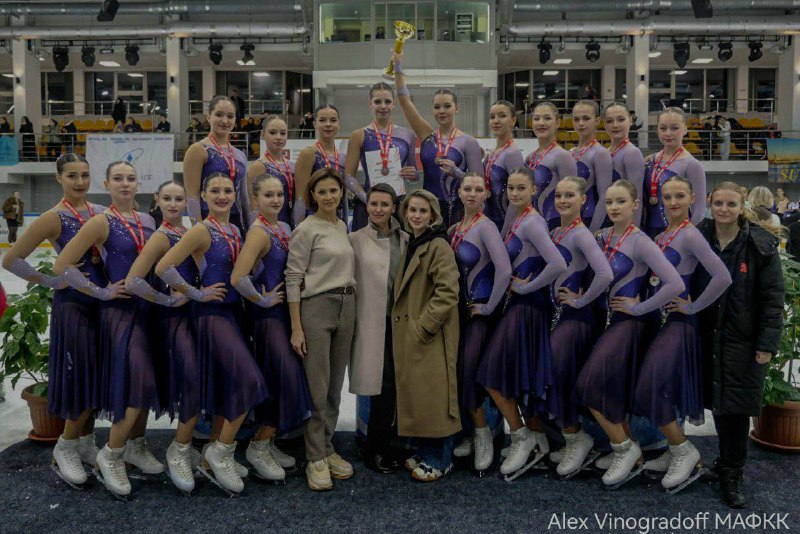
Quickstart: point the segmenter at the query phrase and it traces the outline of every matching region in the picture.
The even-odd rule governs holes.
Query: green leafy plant
[[[762,401],[762,405],[781,404],[787,400],[800,401],[800,390],[794,379],[793,373],[796,365],[800,362],[800,350],[798,346],[800,335],[800,264],[785,253],[781,253],[781,261],[784,279],[785,293],[784,322],[778,351],[767,365]]]
[[[22,295],[9,296],[9,305],[0,321],[0,381],[10,376],[12,387],[15,387],[20,378],[25,377],[32,379],[34,383],[32,390],[33,395],[43,396],[47,395],[47,375],[49,359],[49,340],[44,337],[48,327],[48,322],[54,294],[54,290],[30,282]],[[52,259],[43,259],[38,266],[38,271],[51,276],[55,276]],[[49,258],[49,254],[41,254],[39,258]]]

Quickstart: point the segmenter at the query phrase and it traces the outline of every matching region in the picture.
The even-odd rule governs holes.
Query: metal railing
[[[772,122],[776,108],[776,100],[773,98],[755,98],[739,99],[729,98],[725,99],[721,98],[665,98],[660,100],[663,109],[671,106],[680,107],[687,113],[694,115],[701,115],[713,113],[738,113],[740,109],[744,109],[748,112],[757,112],[769,114],[769,122]]]

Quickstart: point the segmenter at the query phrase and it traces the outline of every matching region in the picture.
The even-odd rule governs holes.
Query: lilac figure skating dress
[[[513,143],[512,144],[506,148],[488,154],[483,163],[485,175],[491,195],[486,201],[485,213],[495,224],[500,232],[503,228],[508,208],[508,202],[506,189],[509,174],[513,169],[524,166],[524,159],[522,153]]]
[[[597,410],[613,423],[622,423],[630,413],[637,373],[644,350],[644,315],[664,305],[681,292],[684,286],[677,272],[661,253],[658,247],[641,231],[631,225],[623,234],[613,235],[613,227],[602,230],[600,237],[614,277],[609,290],[609,297],[638,297],[652,269],[664,284],[660,290],[649,298],[634,305],[631,314],[616,312],[611,315],[610,322],[604,333],[598,338],[577,380],[575,399],[578,404]]]
[[[247,230],[249,223],[248,218],[250,209],[249,204],[249,194],[246,183],[247,157],[245,153],[231,146],[235,162],[235,174],[234,187],[236,191],[236,200],[231,208],[230,221],[237,226],[242,234]],[[207,160],[201,171],[200,190],[203,191],[206,179],[211,173],[220,172],[230,175],[229,152],[227,147],[222,147],[222,154],[215,146],[203,144],[207,152]],[[208,215],[208,207],[205,201],[200,198],[201,218],[205,219]]]
[[[647,417],[655,426],[662,426],[678,418],[687,420],[695,424],[702,424],[704,415],[702,388],[702,358],[697,318],[696,314],[717,300],[731,283],[731,277],[724,264],[695,227],[690,225],[669,235],[661,234],[657,240],[660,246],[664,247],[663,254],[677,270],[684,282],[686,288],[679,296],[684,299],[689,299],[689,290],[695,270],[701,265],[711,276],[711,281],[699,296],[688,306],[691,313],[671,312],[648,349],[643,361],[636,387],[633,410],[635,414]]]
[[[679,175],[689,180],[692,186],[692,190],[695,195],[695,201],[690,211],[691,221],[695,225],[702,221],[705,211],[706,189],[706,179],[705,172],[700,162],[690,155],[682,159],[661,158],[662,152],[658,152],[646,163],[642,194],[643,202],[643,229],[652,238],[663,232],[668,226],[668,216],[665,212],[662,194],[662,186],[671,176]],[[651,203],[652,198],[658,199],[656,204]]]
[[[254,410],[255,418],[260,424],[277,428],[282,433],[298,428],[311,414],[313,406],[303,366],[290,344],[291,332],[288,304],[284,303],[268,308],[253,305],[249,308],[254,322],[253,333],[254,356],[263,373],[270,395],[266,402],[257,405]],[[269,292],[284,280],[284,273],[288,254],[287,243],[269,229],[262,226],[256,226],[266,232],[271,242],[270,249],[258,265],[253,284],[260,294],[263,288]],[[292,230],[284,223],[279,224],[288,236]]]
[[[122,420],[128,407],[155,411],[158,415],[162,410],[157,391],[155,360],[163,356],[153,350],[150,327],[153,308],[152,304],[136,295],[129,298],[119,298],[101,303],[100,310],[100,348],[102,376],[100,385],[101,395],[100,409],[102,415],[113,421]],[[131,230],[138,236],[139,229],[134,217],[126,217],[128,225],[106,211],[109,230],[108,237],[101,250],[109,282],[113,283],[125,279],[139,252]],[[154,220],[147,214],[139,213],[145,240],[151,236],[155,228]]]
[[[558,415],[555,422],[563,429],[574,426],[578,421],[578,408],[573,399],[575,387],[579,374],[592,349],[595,317],[591,303],[606,290],[612,279],[612,271],[594,237],[584,224],[574,226],[558,227],[552,233],[553,241],[567,264],[567,270],[558,277],[552,286],[553,304],[555,308],[554,327],[550,335],[554,380],[554,394],[558,402]],[[559,305],[556,299],[557,292],[562,286],[579,295],[575,300],[575,308],[567,304]]]
[[[555,189],[558,183],[564,176],[577,175],[577,166],[575,161],[568,151],[558,145],[544,148],[540,154],[533,152],[526,158],[525,163],[534,173],[536,189],[536,193],[533,204],[548,224],[548,228],[552,229],[560,225],[560,216],[555,208]]]
[[[250,350],[240,325],[243,313],[241,298],[230,282],[234,261],[234,254],[230,247],[235,241],[231,232],[238,232],[238,228],[232,225],[222,230],[227,234],[228,240],[210,223],[204,222],[210,233],[211,245],[205,254],[200,267],[201,288],[224,282],[228,292],[222,302],[195,302],[192,311],[197,348],[204,388],[202,397],[205,413],[222,417],[229,421],[234,420],[268,398],[268,391],[262,374]]]
[[[532,212],[517,219],[511,227],[505,239],[506,249],[511,260],[513,276],[528,281],[517,286],[518,292],[512,292],[504,304],[503,314],[491,335],[478,371],[477,382],[486,388],[497,390],[507,399],[517,399],[524,415],[550,417],[556,414],[556,402],[551,390],[553,382],[549,332],[549,316],[548,312],[549,286],[566,267],[564,260],[549,237],[545,220],[538,213]]]
[[[587,182],[586,195],[586,200],[581,211],[582,220],[592,233],[601,228],[605,218],[605,209],[600,209],[599,204],[602,195],[603,205],[605,198],[605,192],[612,182],[612,161],[609,151],[598,142],[594,143],[582,149],[575,147],[570,151],[576,162],[577,170],[577,176],[584,178]]]
[[[48,411],[63,419],[77,420],[82,412],[99,407],[100,391],[100,360],[98,355],[99,339],[98,325],[100,301],[71,287],[55,290],[51,314],[48,377]],[[87,252],[80,261],[80,271],[87,274],[90,281],[101,288],[108,284],[100,256],[93,256],[92,250]],[[55,243],[55,250],[59,253],[81,228],[81,221],[69,212],[57,211],[61,225],[60,234]],[[85,222],[94,213],[100,213],[106,208],[91,203],[91,210],[78,212]]]

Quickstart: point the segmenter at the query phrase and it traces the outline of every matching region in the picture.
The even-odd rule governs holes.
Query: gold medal
[[[436,156],[434,161],[436,165],[441,165],[441,163],[444,158],[440,156]]]
[[[651,286],[656,287],[660,284],[660,279],[657,275],[653,274],[649,279],[649,282]]]
[[[100,263],[100,256],[98,255],[93,255],[91,258],[91,262],[96,265]]]
[[[654,206],[658,204],[658,198],[656,197],[650,197],[649,202],[650,204]]]

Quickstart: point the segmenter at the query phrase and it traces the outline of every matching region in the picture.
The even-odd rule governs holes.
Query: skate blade
[[[201,473],[215,485],[229,496],[229,498],[234,498],[238,496],[238,494],[226,488],[219,483],[210,471],[207,470],[201,465],[198,469]]]
[[[574,477],[578,474],[584,471],[594,471],[591,467],[594,461],[599,457],[601,453],[595,450],[591,450],[584,461],[580,467],[576,470],[566,475],[560,477],[561,480],[568,480]]]
[[[488,477],[490,473],[489,472],[488,468],[484,470],[477,470],[473,469],[471,470],[471,474],[476,478],[482,479]]]
[[[171,474],[168,468],[166,472],[170,480],[175,488],[187,498],[191,498],[194,488],[191,490],[185,490],[179,487],[172,478]],[[198,474],[201,478],[202,476],[197,471],[193,471],[193,478],[197,478]]]
[[[122,502],[128,502],[129,495],[123,495],[115,493],[106,483],[98,467],[94,467],[92,471],[97,480],[101,482],[101,483],[110,494],[116,499]]]
[[[667,494],[674,495],[678,493],[689,486],[703,475],[706,470],[705,468],[699,468],[688,478],[683,482],[672,488],[666,490]]]
[[[660,471],[643,468],[642,475],[647,478],[653,480],[659,480],[665,476],[666,472],[664,471]]]
[[[73,488],[77,490],[82,490],[84,489],[83,485],[76,484],[70,481],[65,478],[56,464],[51,464],[51,469],[67,484]]]
[[[605,489],[609,491],[613,491],[618,489],[641,473],[643,469],[642,465],[640,464],[631,471],[626,478],[618,483],[611,485],[605,486]]]
[[[521,468],[515,472],[504,476],[504,480],[507,482],[511,482],[532,468],[533,468],[547,455],[540,453],[536,453],[533,460],[532,460],[527,463]]]

